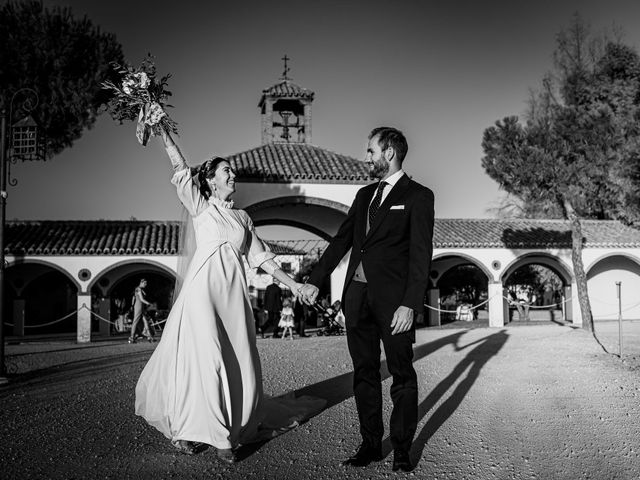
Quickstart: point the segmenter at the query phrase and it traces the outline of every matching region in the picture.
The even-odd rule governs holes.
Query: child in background
[[[292,307],[292,301],[288,298],[283,299],[283,307],[281,311],[281,316],[277,327],[283,328],[282,339],[286,338],[287,330],[290,335],[290,339],[293,340],[294,314]]]

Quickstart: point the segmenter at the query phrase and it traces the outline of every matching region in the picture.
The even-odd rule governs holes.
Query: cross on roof
[[[287,62],[291,59],[285,54],[283,58],[282,56],[282,60],[284,61],[284,66],[283,77],[284,79],[288,79],[288,75],[287,75],[290,70],[290,69]]]

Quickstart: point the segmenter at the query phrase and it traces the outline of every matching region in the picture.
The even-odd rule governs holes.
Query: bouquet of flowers
[[[121,78],[119,82],[106,81],[102,83],[104,89],[110,90],[113,94],[107,104],[107,110],[113,118],[121,123],[125,120],[137,121],[136,135],[140,143],[145,147],[151,135],[160,135],[162,129],[168,132],[177,133],[177,123],[166,113],[165,108],[172,106],[165,103],[172,92],[166,90],[169,73],[157,80],[156,75],[156,69],[152,56],[148,55],[139,67],[135,68],[129,65],[120,65],[114,62],[113,67]]]

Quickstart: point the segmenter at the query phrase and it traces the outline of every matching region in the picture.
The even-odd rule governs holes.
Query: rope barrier
[[[529,306],[530,309],[547,309],[551,307],[558,306],[560,306],[567,303],[571,301],[575,298],[578,298],[575,296],[554,304],[540,306],[530,305]],[[504,299],[511,305],[515,305],[519,303],[517,300],[513,300],[503,296]]]
[[[94,316],[99,320],[103,321],[111,325],[117,326],[117,323],[109,320],[103,317],[90,309],[84,302],[80,308],[60,318],[53,321],[41,324],[33,325],[24,325],[23,328],[39,328],[52,325],[63,321],[79,312],[84,309],[88,310],[90,314]],[[150,321],[154,326],[163,324],[168,320],[165,319],[161,321]],[[13,327],[16,326],[12,323],[6,322],[5,325],[9,327]]]
[[[479,308],[490,301],[493,298],[498,295],[502,296],[503,299],[508,301],[510,305],[514,305],[517,303],[512,300],[497,293],[491,297],[484,301],[476,305],[466,307],[470,310],[474,310]],[[530,305],[529,308],[532,309],[548,309],[552,307],[560,306],[567,303],[578,297],[572,297],[567,299],[566,299],[561,302],[553,304],[542,306],[536,306]],[[425,307],[433,311],[436,311],[442,313],[458,313],[458,310],[446,310],[437,308],[427,304],[424,304]]]
[[[443,313],[457,313],[457,310],[445,310],[434,307],[427,304],[424,304],[425,307],[431,310],[436,311]],[[482,302],[478,304],[473,306],[467,307],[469,310],[473,310],[478,308],[487,303],[493,298],[500,294],[494,294],[493,296]]]

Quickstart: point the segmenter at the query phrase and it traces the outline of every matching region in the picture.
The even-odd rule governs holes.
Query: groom
[[[413,467],[410,462],[409,451],[417,426],[418,407],[417,376],[412,364],[415,335],[414,315],[422,312],[432,256],[432,239],[434,223],[434,197],[431,190],[410,179],[401,168],[408,148],[404,134],[395,128],[379,127],[370,132],[366,157],[371,176],[380,180],[359,190],[345,220],[323,254],[302,291],[303,300],[309,304],[314,302],[323,279],[332,272],[347,252],[351,249],[342,298],[346,321],[347,341],[354,368],[353,388],[358,412],[362,442],[356,453],[345,461],[344,465],[361,467],[383,459],[381,446],[384,429],[382,418],[382,391],[380,369],[380,340],[384,346],[388,370],[394,379],[390,391],[393,407],[390,423],[390,438],[394,451],[393,470],[411,471]]]

